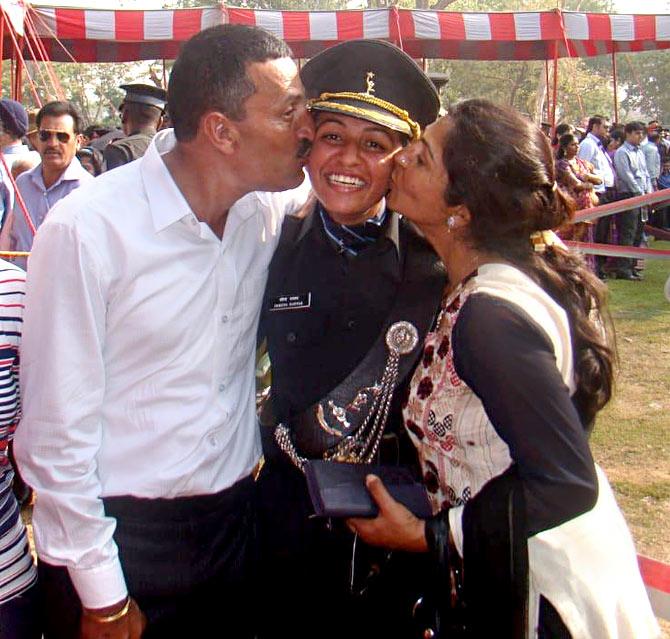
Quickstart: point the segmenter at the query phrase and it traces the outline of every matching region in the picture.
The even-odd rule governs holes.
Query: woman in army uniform
[[[413,60],[389,43],[368,40],[345,42],[319,54],[305,65],[301,73],[315,119],[316,135],[307,169],[314,195],[299,215],[285,219],[279,246],[271,265],[260,324],[272,365],[272,425],[263,427],[265,463],[259,478],[263,600],[263,637],[363,637],[402,636],[400,625],[409,619],[413,599],[403,586],[410,581],[400,559],[370,558],[342,523],[310,519],[313,512],[304,477],[297,465],[299,458],[328,456],[326,444],[320,449],[321,426],[314,417],[344,387],[353,389],[351,398],[372,379],[382,378],[387,353],[382,341],[393,317],[413,316],[421,338],[429,328],[440,300],[445,278],[435,254],[409,223],[386,207],[385,198],[393,165],[393,156],[438,116],[439,100],[434,86]],[[414,452],[405,453],[398,420],[392,408],[376,462],[397,464],[414,462]],[[418,354],[418,350],[405,361],[396,380],[396,395]],[[280,423],[290,439],[290,450],[278,447],[273,426]],[[340,412],[342,424],[352,416]],[[377,580],[367,578],[380,571]]]

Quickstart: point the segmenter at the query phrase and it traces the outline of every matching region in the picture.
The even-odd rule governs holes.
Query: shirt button
[[[351,330],[351,329],[355,328],[356,324],[355,320],[352,319],[347,322],[347,328]]]
[[[286,338],[287,343],[292,344],[296,343],[297,338],[296,334],[294,332],[291,332],[287,333]]]
[[[224,392],[226,388],[226,385],[223,383],[221,383],[218,387],[219,392]]]
[[[227,323],[229,320],[229,316],[226,314],[224,314],[221,318],[221,322],[223,323]]]
[[[215,435],[211,435],[209,438],[209,442],[212,447],[214,447],[218,446],[218,440],[216,436]]]

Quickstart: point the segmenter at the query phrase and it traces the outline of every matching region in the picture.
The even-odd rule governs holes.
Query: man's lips
[[[298,159],[306,163],[310,153],[312,145],[310,141],[306,139],[302,139],[299,144],[298,151],[297,155]]]

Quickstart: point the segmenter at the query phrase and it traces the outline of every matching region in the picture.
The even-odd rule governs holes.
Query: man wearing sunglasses
[[[76,155],[80,142],[80,116],[71,102],[55,101],[44,105],[37,114],[37,137],[36,146],[42,162],[17,178],[17,186],[22,196],[33,224],[37,229],[42,224],[50,208],[58,201],[92,177],[81,165]],[[33,243],[33,234],[18,201],[16,201],[10,235],[11,250],[22,251],[30,251]],[[26,267],[26,258],[19,258],[15,261],[19,266]]]

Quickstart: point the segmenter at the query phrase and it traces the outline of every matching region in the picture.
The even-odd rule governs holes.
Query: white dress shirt
[[[305,200],[305,189],[283,193],[246,195],[230,209],[221,241],[206,224],[198,221],[159,157],[175,145],[172,130],[158,134],[142,159],[110,172],[81,187],[55,206],[35,237],[28,280],[21,371],[23,417],[16,441],[16,455],[23,475],[38,495],[33,515],[36,548],[42,560],[67,567],[84,607],[104,607],[122,599],[127,591],[113,536],[116,520],[105,515],[101,497],[131,495],[153,499],[216,493],[249,474],[259,459],[260,449],[255,412],[254,358],[257,327],[268,267],[277,243],[283,215]]]
[[[598,185],[594,185],[594,192],[604,192],[606,188],[610,188],[614,186],[614,175],[612,162],[603,147],[601,142],[598,137],[591,133],[588,133],[584,140],[580,144],[578,152],[578,157],[591,163],[594,167],[596,175],[602,178],[603,182]]]

